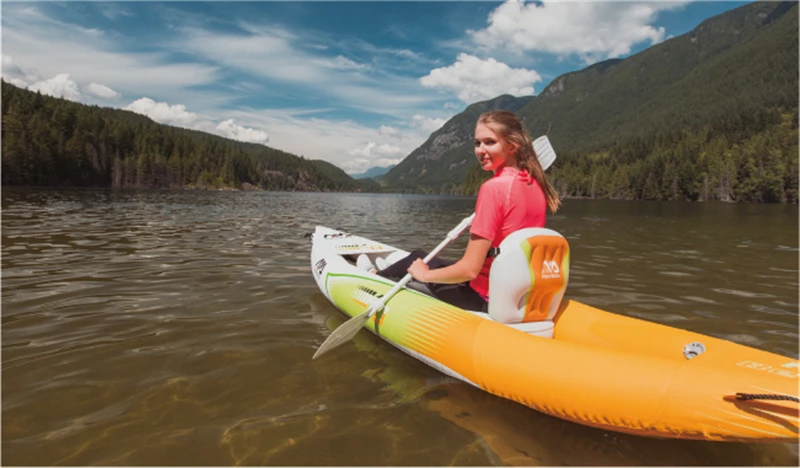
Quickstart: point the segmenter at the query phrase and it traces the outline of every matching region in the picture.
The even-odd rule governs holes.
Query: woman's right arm
[[[416,260],[408,269],[412,276],[419,281],[424,282],[450,284],[455,284],[473,280],[478,276],[485,261],[491,245],[491,241],[487,239],[473,234],[470,238],[465,252],[461,259],[455,263],[446,267],[431,270],[421,259]]]

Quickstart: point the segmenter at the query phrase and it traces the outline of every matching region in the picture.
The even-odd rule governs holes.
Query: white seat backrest
[[[526,228],[510,234],[500,245],[500,253],[495,257],[490,272],[488,313],[495,321],[508,324],[515,323],[552,320],[557,313],[568,283],[569,267],[569,246],[565,238],[555,231],[544,228]]]

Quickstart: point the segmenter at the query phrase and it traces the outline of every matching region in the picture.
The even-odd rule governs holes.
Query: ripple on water
[[[719,288],[713,288],[710,290],[723,294],[730,295],[748,298],[767,298],[776,297],[772,294],[766,293],[759,293],[739,290]]]
[[[767,269],[774,271],[789,273],[793,274],[791,275],[795,275],[799,272],[798,271],[797,269],[789,269],[774,267],[770,267]]]
[[[702,297],[694,296],[680,296],[684,299],[695,302],[707,304],[719,304],[719,302],[711,299]]]
[[[743,344],[749,346],[758,347],[762,345],[765,341],[755,336],[747,334],[721,334],[720,338],[731,341],[736,343]]]
[[[772,315],[784,315],[788,316],[797,314],[797,310],[791,311],[777,308],[759,304],[754,304],[750,306],[751,309],[756,311],[761,312]]]
[[[686,256],[690,257],[699,256],[703,253],[697,250],[672,250],[674,251],[670,251],[677,256]]]
[[[764,330],[764,333],[772,335],[775,335],[786,338],[792,338],[796,341],[798,334],[796,330],[780,329],[770,329],[768,330]]]
[[[424,397],[426,376],[443,376],[365,332],[323,360],[310,361],[314,350],[344,319],[319,291],[310,274],[309,242],[301,237],[319,222],[413,249],[440,242],[430,232],[446,232],[474,207],[474,199],[430,209],[440,199],[332,194],[64,191],[44,195],[45,202],[8,201],[4,190],[2,243],[3,313],[3,462],[14,465],[165,465],[176,464],[375,465],[512,464],[515,459],[531,464],[665,464],[702,465],[755,464],[756,457],[712,454],[707,445],[624,437],[542,416],[458,382],[453,387],[468,390],[450,421],[440,413],[454,404],[456,393],[440,398],[437,412]],[[569,235],[577,254],[567,295],[577,300],[643,319],[713,333],[785,354],[797,354],[797,290],[788,286],[798,273],[791,239],[774,241],[777,245],[745,243],[750,249],[773,256],[760,270],[740,272],[735,245],[757,233],[720,242],[716,224],[697,218],[663,234],[639,231],[629,223],[640,218],[602,212],[570,212],[579,201],[547,221]],[[526,451],[531,457],[499,456],[491,439],[498,434],[524,436],[512,455]],[[463,427],[457,424],[485,411],[489,423]],[[764,449],[743,444],[725,447],[739,455]],[[686,243],[686,224],[696,236],[715,241]],[[754,276],[759,271],[777,277],[780,288]],[[775,461],[797,466],[797,453]],[[728,271],[743,283],[725,283]],[[673,452],[691,453],[684,459],[674,459]],[[498,417],[497,404],[510,416]]]

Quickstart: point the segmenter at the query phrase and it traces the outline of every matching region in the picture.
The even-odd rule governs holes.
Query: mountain
[[[346,191],[380,192],[380,186],[376,183],[365,183],[361,180],[356,180],[351,176],[347,174],[340,168],[329,162],[322,160],[312,160],[311,162],[315,164],[319,170],[335,184],[339,187]]]
[[[444,186],[453,186],[462,182],[475,158],[472,150],[473,130],[478,116],[487,111],[503,109],[515,112],[533,100],[533,96],[519,97],[503,95],[491,100],[469,105],[465,111],[453,117],[429,137],[425,142],[385,175],[380,184],[392,190],[409,191],[425,190],[439,192]]]
[[[315,191],[363,191],[366,187],[349,177],[340,169],[324,161],[313,161],[263,145],[239,142],[210,134],[156,123],[148,118],[129,111],[85,105],[24,90],[2,81],[2,185],[178,188],[231,188]]]
[[[361,179],[357,180],[360,186],[362,192],[367,192],[378,193],[383,191],[381,186],[375,179],[371,178]]]
[[[379,179],[390,170],[396,166],[394,164],[387,167],[381,167],[377,166],[369,168],[368,170],[362,173],[349,175],[354,179],[358,180],[361,179],[372,178]]]
[[[464,193],[472,193],[485,178],[474,161],[471,139],[478,108],[504,108],[517,114],[533,138],[547,133],[560,157],[550,175],[562,195],[617,198],[746,201],[796,201],[798,70],[798,8],[796,2],[772,3],[751,3],[705,21],[689,33],[670,39],[625,59],[608,60],[556,78],[542,92],[519,107],[501,97],[473,105],[447,123],[384,178],[385,189]]]

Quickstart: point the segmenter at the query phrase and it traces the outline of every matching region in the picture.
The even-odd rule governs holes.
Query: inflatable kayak
[[[369,318],[365,327],[397,348],[448,375],[500,397],[510,399],[548,415],[597,428],[645,436],[705,440],[763,442],[797,441],[800,410],[797,400],[800,361],[709,336],[600,310],[564,297],[568,278],[569,252],[567,242],[552,230],[521,230],[505,239],[491,269],[489,313],[460,309],[427,295],[424,285],[411,283],[389,298],[385,306]],[[356,266],[357,255],[364,254],[379,264],[405,256],[407,251],[338,230],[318,226],[312,236],[311,263],[313,276],[323,294],[338,309],[352,318],[365,312],[397,284]],[[513,291],[515,283],[523,284],[524,292]]]

